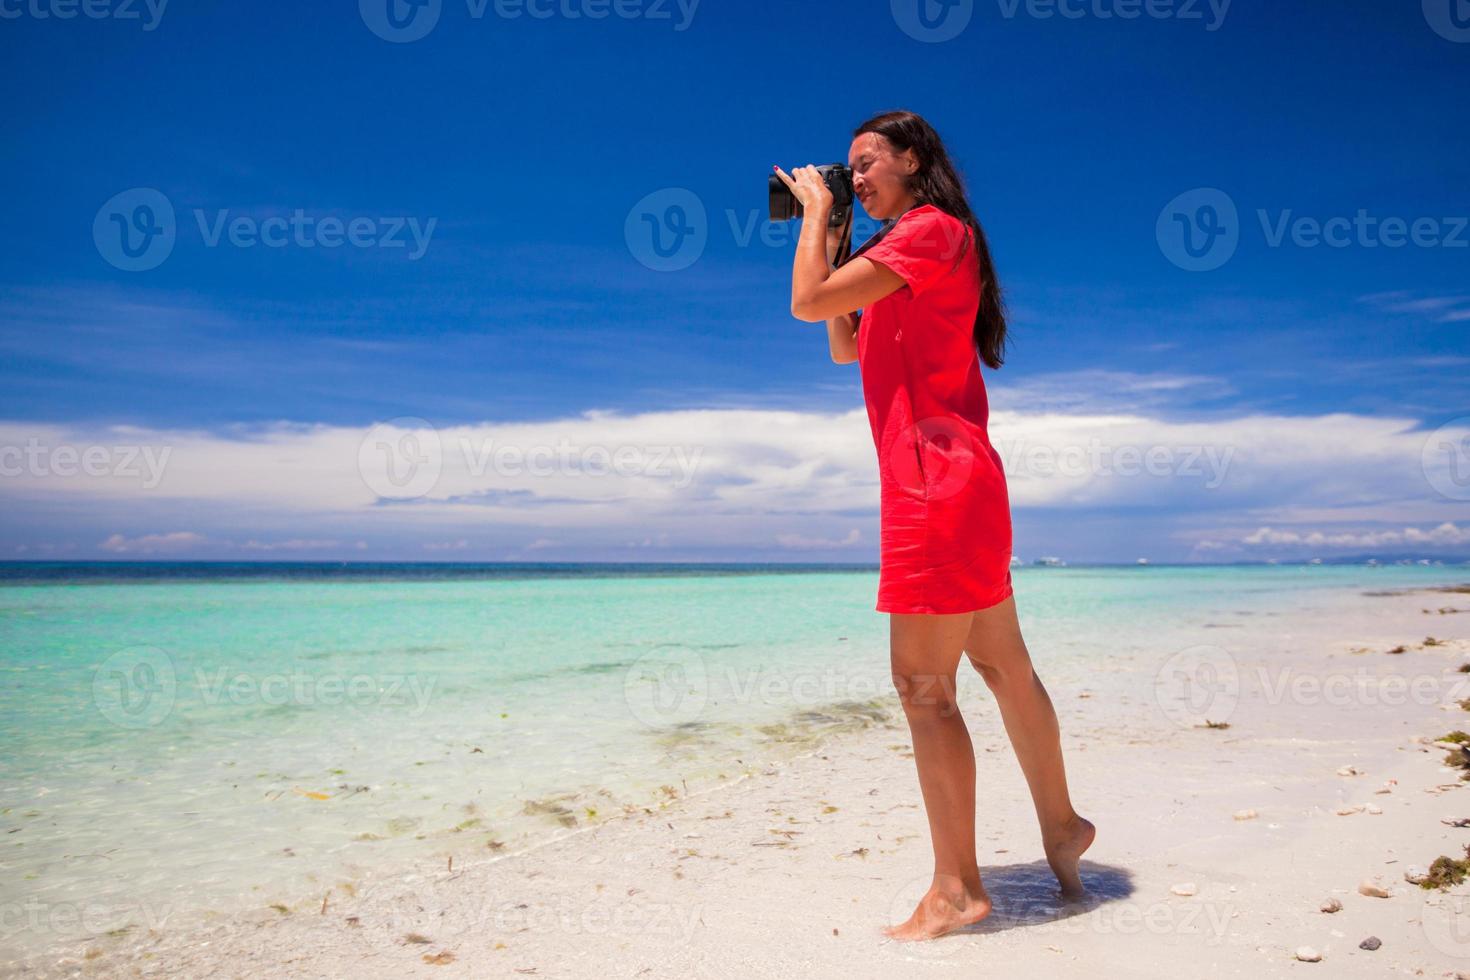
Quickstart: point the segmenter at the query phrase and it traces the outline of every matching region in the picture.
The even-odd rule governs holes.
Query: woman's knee
[[[974,668],[992,691],[1013,687],[1019,683],[1030,683],[1034,675],[1034,669],[1025,647],[1021,646],[998,656],[987,650],[974,651],[966,650],[967,657]]]
[[[932,674],[894,670],[891,678],[905,712],[911,718],[933,717],[940,718],[951,716],[958,712],[958,700],[954,675]]]

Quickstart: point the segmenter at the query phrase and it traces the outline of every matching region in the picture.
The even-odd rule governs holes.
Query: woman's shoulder
[[[935,247],[943,247],[944,251],[951,252],[967,248],[968,228],[965,222],[932,204],[927,203],[915,207],[901,215],[895,224],[893,231],[902,230],[901,238],[911,241],[924,242]]]
[[[902,227],[905,236],[932,234],[936,233],[946,240],[958,241],[964,239],[967,226],[965,222],[935,205],[926,203],[912,208],[899,217],[895,223],[894,231]]]
[[[913,207],[901,216],[899,222],[908,221],[918,223],[934,223],[964,225],[961,220],[932,204],[927,203]]]

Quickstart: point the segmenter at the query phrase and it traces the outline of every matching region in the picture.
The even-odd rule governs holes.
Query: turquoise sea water
[[[738,777],[835,731],[861,727],[896,710],[887,667],[887,616],[872,611],[878,573],[872,568],[188,565],[0,566],[0,912],[0,954],[113,928],[136,928],[196,912],[316,902],[332,887],[404,868],[484,859]],[[1032,656],[1054,677],[1077,675],[1112,651],[1185,645],[1205,621],[1271,612],[1318,592],[1470,582],[1470,566],[1279,566],[1018,567],[1015,573],[1018,606]]]

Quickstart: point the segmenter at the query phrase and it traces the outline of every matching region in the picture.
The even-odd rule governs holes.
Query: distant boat
[[[1144,557],[1136,558],[1136,565],[1148,565],[1150,560]]]
[[[1322,559],[1318,558],[1314,558],[1310,560],[1310,564],[1315,565],[1322,565]]]
[[[1277,565],[1279,560],[1271,558],[1266,560],[1266,564],[1271,565]]]
[[[1015,567],[1024,565],[1024,561],[1017,556],[1012,555],[1010,561],[1010,566]]]
[[[1062,566],[1065,564],[1060,558],[1048,556],[1042,557],[1036,559],[1033,564],[1042,566],[1057,567]]]
[[[1365,563],[1366,565],[1371,566],[1378,566],[1378,561],[1374,558],[1369,558]]]

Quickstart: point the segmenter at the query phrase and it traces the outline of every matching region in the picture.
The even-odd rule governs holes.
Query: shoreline
[[[1200,623],[1201,646],[1097,663],[1100,690],[1054,687],[1042,649],[1031,653],[1057,707],[1075,804],[1099,829],[1082,867],[1092,900],[1065,908],[1057,903],[1024,784],[988,693],[971,685],[960,699],[977,755],[977,834],[983,875],[996,910],[976,927],[927,943],[898,943],[881,936],[881,926],[904,919],[928,882],[928,835],[905,725],[893,695],[887,721],[829,735],[808,751],[676,799],[656,811],[621,815],[502,856],[334,887],[321,907],[264,908],[179,931],[168,926],[86,938],[13,965],[44,976],[227,972],[277,976],[692,975],[891,975],[896,970],[953,974],[954,968],[1045,969],[1061,976],[1096,976],[1098,965],[1126,963],[1129,976],[1174,976],[1208,963],[1208,975],[1327,969],[1335,976],[1470,975],[1470,935],[1454,928],[1460,900],[1470,914],[1470,885],[1429,893],[1403,881],[1402,869],[1461,853],[1470,833],[1440,819],[1470,816],[1470,797],[1432,740],[1470,723],[1451,696],[1467,697],[1458,667],[1470,654],[1470,593],[1415,588],[1303,598],[1305,610],[1235,623]],[[1180,669],[1197,678],[1200,664],[1234,671],[1236,686],[1198,705],[1169,679]],[[1377,875],[1391,897],[1363,897],[1357,886]],[[1303,944],[1323,954],[1316,965],[1293,959]],[[1374,952],[1356,945],[1371,933],[1383,942]],[[1332,897],[1344,905],[1339,913],[1318,911]]]

